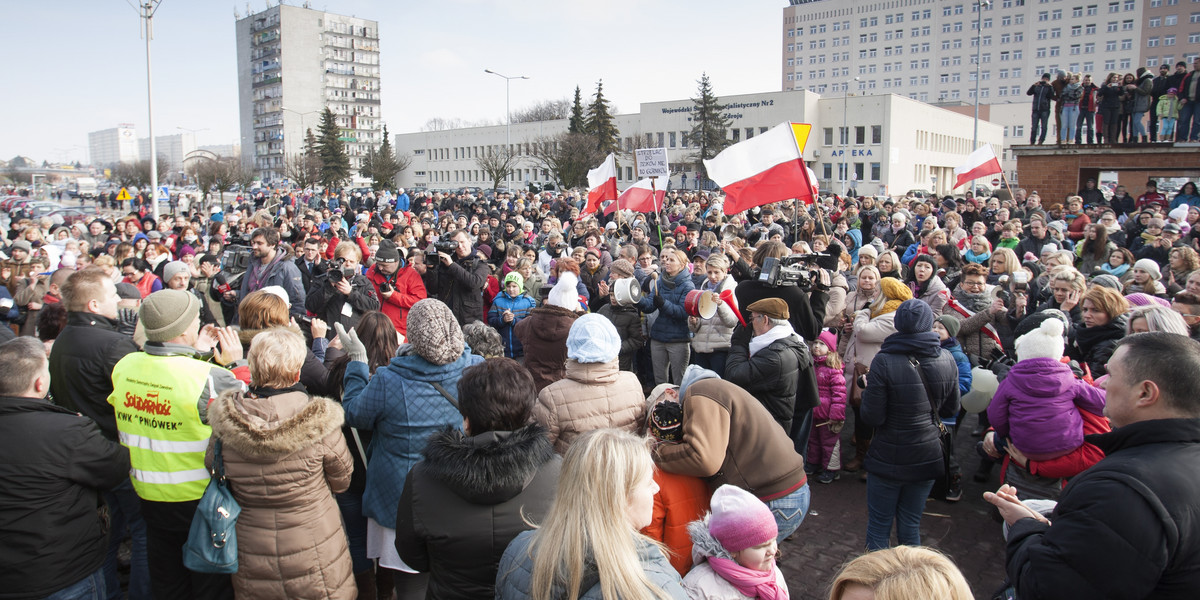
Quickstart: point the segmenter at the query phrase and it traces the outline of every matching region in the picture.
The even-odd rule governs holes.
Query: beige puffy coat
[[[227,391],[209,406],[209,419],[215,437],[222,440],[225,469],[233,494],[242,509],[237,525],[239,571],[233,575],[234,590],[238,598],[271,599],[353,599],[357,597],[352,564],[338,506],[332,494],[347,490],[354,465],[341,430],[344,419],[342,407],[328,398],[312,397],[301,391],[280,390],[271,396],[256,396]],[[211,466],[213,447],[210,443],[208,462]]]
[[[544,388],[538,395],[538,401],[533,410],[534,419],[548,429],[548,436],[558,453],[563,454],[577,437],[589,431],[604,428],[617,428],[636,434],[646,415],[646,400],[637,376],[633,373],[619,370],[617,360],[601,363],[582,363],[569,359],[566,364],[566,377]]]
[[[694,325],[689,317],[689,328],[694,335],[691,341],[692,351],[700,353],[711,353],[718,350],[728,350],[731,345],[731,336],[738,322],[737,317],[732,308],[723,301],[717,301],[717,313],[712,317],[707,319],[699,318]],[[732,290],[737,286],[732,276],[728,275],[714,292],[718,294],[728,289]],[[706,279],[705,285],[709,284]]]

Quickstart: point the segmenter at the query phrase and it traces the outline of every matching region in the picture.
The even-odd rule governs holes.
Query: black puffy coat
[[[490,271],[487,263],[472,256],[452,261],[449,266],[445,265],[435,256],[429,256],[429,269],[423,278],[429,295],[442,301],[449,307],[461,326],[471,322],[484,321],[483,294]]]
[[[919,361],[941,418],[953,417],[959,409],[960,396],[957,365],[950,353],[939,346],[937,335],[931,332],[912,334],[896,333],[886,338],[871,364],[862,398],[861,417],[866,424],[876,428],[865,462],[866,470],[871,474],[906,482],[934,480],[945,474],[938,431],[932,420],[932,405],[922,379],[909,360],[910,355]]]
[[[1007,550],[1007,573],[1021,599],[1152,598],[1165,600],[1195,598],[1200,585],[1200,512],[1195,508],[1200,489],[1200,419],[1163,419],[1131,423],[1108,433],[1087,436],[1086,440],[1107,453],[1105,458],[1073,479],[1060,496],[1049,526],[1033,519],[1021,519],[1010,528]]]
[[[733,345],[730,349],[723,378],[743,388],[763,404],[774,419],[790,434],[793,418],[796,412],[797,394],[801,370],[813,371],[813,362],[807,347],[798,335],[794,333],[784,338],[776,340],[750,357],[748,345]]]
[[[395,546],[401,558],[413,568],[430,574],[427,598],[493,598],[497,566],[508,544],[520,533],[533,528],[525,522],[541,523],[554,497],[561,462],[541,425],[531,424],[512,432],[491,432],[469,437],[450,428],[431,436],[422,460],[408,473],[398,507]]]
[[[349,295],[343,295],[336,289],[330,279],[330,271],[315,278],[305,300],[305,308],[328,324],[329,330],[327,335],[331,340],[336,334],[334,324],[339,323],[348,331],[357,325],[364,313],[380,310],[380,303],[374,286],[368,278],[361,274],[356,274],[350,279],[351,290]],[[348,304],[349,311],[345,310]]]
[[[42,598],[83,579],[101,566],[107,551],[107,528],[99,516],[100,492],[112,488],[127,478],[130,466],[128,450],[114,441],[105,438],[92,420],[40,399],[0,397],[0,455],[5,457],[0,463],[0,533],[0,598]]]
[[[49,368],[51,375],[51,393],[56,404],[95,420],[107,439],[117,440],[118,434],[113,407],[106,401],[113,390],[112,371],[116,364],[128,354],[139,351],[131,337],[117,332],[118,321],[92,313],[68,312],[67,325],[56,339],[49,358]]]

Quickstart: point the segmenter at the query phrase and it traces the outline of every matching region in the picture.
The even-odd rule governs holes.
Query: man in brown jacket
[[[681,442],[659,444],[653,452],[658,467],[668,472],[705,478],[712,490],[726,483],[745,489],[771,507],[779,528],[778,540],[782,541],[799,527],[809,507],[810,497],[802,457],[795,452],[792,441],[761,403],[743,389],[718,377],[716,373],[693,365],[685,371],[679,393],[683,411]]]

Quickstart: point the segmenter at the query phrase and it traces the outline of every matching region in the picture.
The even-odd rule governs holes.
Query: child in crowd
[[[711,512],[705,519],[692,522],[688,527],[693,543],[693,556],[698,563],[683,580],[684,587],[693,599],[729,599],[752,598],[785,600],[788,596],[787,584],[776,562],[779,552],[776,540],[778,529],[770,509],[756,497],[740,488],[726,484],[715,490],[711,500]]]
[[[1169,88],[1166,94],[1159,99],[1156,113],[1160,122],[1159,140],[1170,141],[1174,136],[1176,122],[1178,117],[1180,108],[1177,88]]]
[[[963,257],[965,261],[980,264],[986,264],[991,256],[990,245],[986,237],[978,235],[971,238],[970,248],[964,253]]]
[[[503,342],[504,356],[509,358],[518,359],[524,356],[524,349],[519,339],[514,335],[513,330],[517,323],[528,315],[528,311],[535,307],[535,302],[524,290],[524,280],[519,272],[513,271],[504,276],[504,289],[494,297],[493,303],[488,313],[488,323],[498,331]]]
[[[608,292],[609,301],[599,308],[598,313],[612,322],[621,340],[621,347],[618,358],[620,370],[634,372],[633,360],[638,350],[645,346],[646,338],[642,322],[642,314],[634,305],[622,306],[616,302],[616,282],[622,279],[631,279],[635,275],[632,263],[626,259],[617,259],[610,266],[610,284],[606,282],[599,288]]]
[[[819,482],[825,484],[831,483],[839,477],[840,464],[830,465],[837,457],[840,433],[845,421],[847,387],[841,359],[836,352],[837,342],[833,333],[827,330],[822,332],[812,344],[811,352],[816,369],[820,405],[813,409],[813,428],[808,445],[808,469],[815,473]]]

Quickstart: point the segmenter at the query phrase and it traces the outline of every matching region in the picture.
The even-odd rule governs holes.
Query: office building
[[[121,163],[132,163],[139,160],[139,152],[136,131],[133,124],[125,123],[109,129],[88,133],[89,163],[95,167],[111,167]]]
[[[163,158],[168,172],[175,175],[182,170],[183,159],[187,154],[196,149],[194,133],[189,132],[155,137],[156,146],[155,150],[159,156]],[[150,155],[150,148],[149,137],[138,139],[139,156],[148,159]],[[167,174],[159,173],[161,178]]]
[[[380,109],[379,31],[377,22],[301,7],[278,4],[258,13],[239,18],[236,23],[241,142],[243,160],[268,184],[286,178],[286,159],[302,151],[306,129],[318,130],[323,110],[328,107],[335,115],[355,176],[369,147],[382,144]]]

